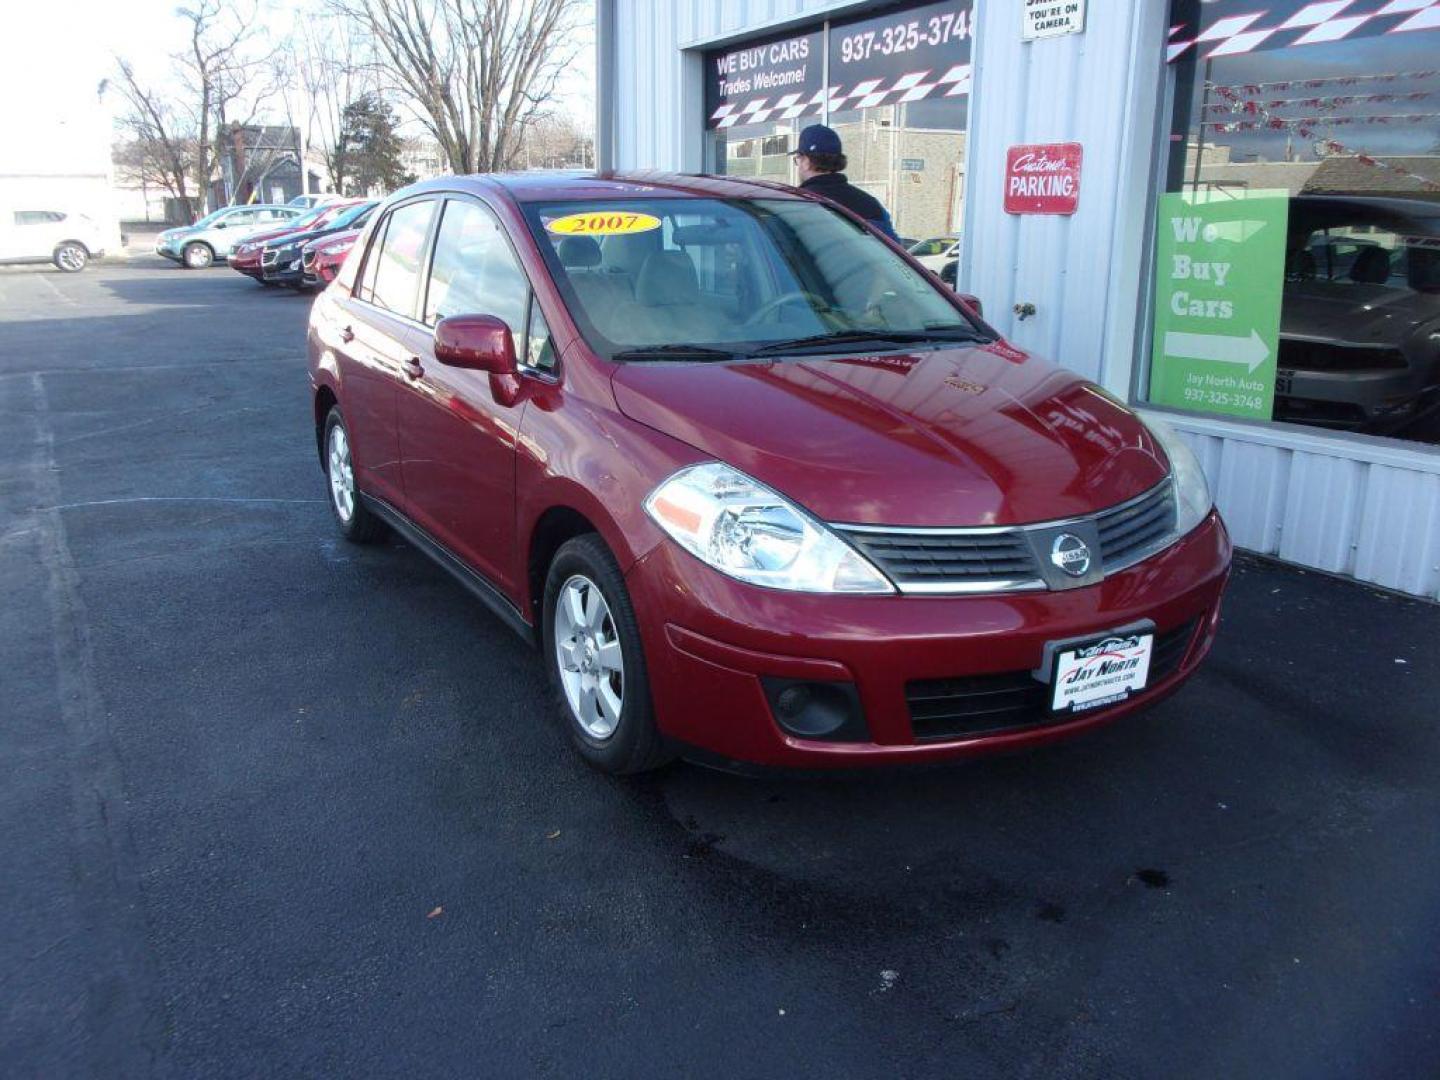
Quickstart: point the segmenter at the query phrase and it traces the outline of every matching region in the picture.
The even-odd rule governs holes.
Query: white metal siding
[[[989,320],[1013,341],[1096,379],[1115,393],[1128,397],[1150,282],[1141,275],[1153,228],[1149,201],[1156,160],[1168,0],[1090,0],[1085,33],[1026,43],[1019,37],[1024,0],[975,0],[977,29],[968,144],[962,285],[982,299]],[[1196,447],[1237,545],[1430,598],[1440,599],[1440,452],[1375,441],[1335,439],[1290,428],[1246,425],[1200,417],[1166,416]],[[614,159],[616,167],[697,171],[703,163],[702,70],[697,45],[772,32],[777,24],[881,6],[845,0],[600,0],[615,4],[614,108]],[[1079,141],[1084,154],[1079,211],[1073,217],[1011,216],[1002,212],[1005,151],[1016,143]],[[1021,322],[1013,316],[1014,303],[1034,302],[1038,314]]]
[[[1200,459],[1235,543],[1241,547],[1427,598],[1440,600],[1440,456],[1428,456],[1392,442],[1333,441],[1311,434],[1290,434],[1280,429],[1244,428],[1210,420],[1166,414],[1165,419],[1181,431]]]

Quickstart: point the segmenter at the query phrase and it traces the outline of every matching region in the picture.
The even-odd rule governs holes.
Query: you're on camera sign
[[[1022,39],[1026,41],[1082,32],[1084,28],[1086,0],[1024,0]]]

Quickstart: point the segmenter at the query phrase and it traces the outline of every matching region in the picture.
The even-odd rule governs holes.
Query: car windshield
[[[331,221],[327,222],[327,226],[335,228],[354,227],[362,223],[362,219],[366,217],[376,204],[372,203],[360,203],[342,208],[343,212],[339,213]]]
[[[331,210],[325,207],[319,207],[311,210],[299,216],[292,218],[287,221],[277,223],[288,229],[293,229],[300,231],[315,224]]]
[[[536,203],[525,207],[531,230],[582,332],[596,353],[619,360],[675,359],[699,362],[740,356],[822,352],[862,345],[870,351],[960,340],[988,340],[987,332],[887,245],[848,218],[819,203],[800,199],[657,198]]]

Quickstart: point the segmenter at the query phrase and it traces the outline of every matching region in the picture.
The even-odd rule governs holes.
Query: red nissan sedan
[[[1167,428],[1145,422],[1094,384],[1010,345],[911,257],[832,204],[793,189],[721,179],[644,174],[585,177],[526,174],[433,180],[396,193],[373,218],[339,276],[314,304],[308,339],[317,445],[339,531],[360,543],[392,529],[428,554],[541,651],[561,716],[579,753],[603,771],[638,772],[685,752],[722,760],[807,767],[936,760],[1028,746],[1077,733],[1157,702],[1192,674],[1212,643],[1232,551],[1195,455]]]

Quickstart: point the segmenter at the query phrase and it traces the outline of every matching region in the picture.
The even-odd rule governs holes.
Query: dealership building
[[[885,202],[901,236],[935,253],[958,237],[957,287],[981,300],[986,318],[1012,342],[1094,379],[1118,397],[1178,428],[1196,449],[1239,546],[1430,599],[1440,599],[1440,0],[949,0],[904,4],[823,0],[597,0],[599,76],[597,149],[601,167],[719,173],[795,183],[790,153],[803,126],[824,121],[842,135],[850,179]]]

